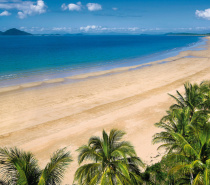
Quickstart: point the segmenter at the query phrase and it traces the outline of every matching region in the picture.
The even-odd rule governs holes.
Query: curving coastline
[[[186,37],[160,36],[115,36],[117,37],[109,36],[93,36],[94,40],[92,44],[91,37],[64,37],[55,37],[49,38],[41,37],[37,40],[33,37],[23,37],[28,41],[22,43],[19,37],[4,39],[2,41],[6,46],[0,49],[1,57],[0,87],[5,87],[14,86],[27,83],[44,82],[43,85],[50,80],[58,78],[65,78],[65,83],[77,81],[75,79],[70,79],[67,77],[72,77],[76,75],[88,73],[107,72],[114,69],[118,70],[118,68],[134,66],[175,56],[180,52],[200,45],[205,44],[205,38],[197,37]],[[79,42],[81,46],[74,45],[77,48],[72,48],[73,42]],[[91,45],[89,50],[87,45],[86,38]],[[12,45],[13,40],[17,42],[17,47]],[[99,46],[97,46],[97,39],[101,40]],[[55,42],[64,47],[58,48]],[[66,45],[67,40],[69,43]],[[113,41],[109,39],[115,39]],[[91,74],[92,76],[97,74]]]
[[[148,163],[152,163],[159,159],[158,155],[160,151],[156,150],[157,146],[151,144],[152,135],[157,132],[157,128],[153,126],[164,114],[168,107],[173,101],[166,93],[175,94],[175,90],[183,91],[183,83],[187,81],[194,82],[199,82],[210,79],[210,40],[206,45],[206,50],[196,51],[186,51],[182,52],[177,56],[150,63],[149,66],[138,66],[128,67],[112,70],[86,74],[66,78],[68,79],[78,79],[78,83],[64,83],[62,78],[55,81],[51,81],[32,83],[12,87],[0,88],[1,93],[0,104],[1,119],[0,128],[0,140],[1,146],[16,146],[34,152],[44,166],[52,151],[65,146],[72,150],[75,160],[77,156],[76,149],[87,141],[90,136],[95,135],[100,135],[102,129],[108,130],[115,128],[126,130],[128,138],[135,147],[137,153],[142,159]],[[71,184],[73,179],[74,170],[77,166],[77,161],[74,161],[65,177],[64,184]],[[54,83],[57,82],[57,85],[49,86],[41,86],[45,83]],[[130,69],[140,68],[135,70]]]
[[[152,61],[153,62],[148,62],[141,64],[135,65],[131,65],[124,67],[110,68],[112,69],[106,70],[102,70],[94,72],[88,72],[80,74],[76,74],[72,76],[60,77],[56,77],[51,79],[43,80],[37,80],[34,82],[17,82],[16,81],[17,85],[9,85],[0,87],[0,93],[9,92],[9,91],[18,90],[25,88],[37,87],[49,85],[50,84],[55,85],[61,83],[72,83],[76,82],[90,78],[100,77],[101,76],[108,75],[125,72],[131,70],[135,70],[153,65],[156,65],[181,59],[183,57],[187,57],[188,55],[189,54],[184,54],[189,50],[198,50],[199,48],[203,49],[207,46],[206,45],[203,39],[202,43],[205,44],[205,45],[201,45],[199,41],[196,45],[189,47],[186,51],[187,48],[180,50],[180,52],[176,51],[175,53],[179,55],[177,55],[159,60],[154,61],[154,58],[148,59]],[[167,56],[168,55],[166,52],[165,56]],[[173,53],[169,54],[169,55],[173,55],[171,54]],[[162,59],[164,56],[163,54]],[[207,38],[209,37],[204,37]]]

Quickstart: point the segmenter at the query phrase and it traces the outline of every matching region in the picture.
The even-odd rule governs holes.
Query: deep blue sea
[[[179,51],[186,50],[190,47],[202,42],[203,38],[199,37],[181,36],[149,36],[127,35],[73,35],[71,36],[0,36],[0,86],[5,86],[13,84],[11,83],[45,80],[60,77],[64,77],[84,73],[109,69],[125,66],[131,66],[169,57],[169,56],[178,54]]]

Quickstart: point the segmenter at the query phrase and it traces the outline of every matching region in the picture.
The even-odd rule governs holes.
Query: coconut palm
[[[199,141],[199,135],[200,131],[204,129],[207,123],[209,118],[207,114],[206,114],[202,111],[196,111],[191,118],[191,114],[190,109],[189,107],[185,107],[182,109],[176,109],[167,111],[167,115],[162,118],[159,122],[154,125],[158,127],[159,128],[164,129],[162,132],[158,133],[153,136],[153,143],[163,143],[157,148],[164,148],[170,153],[177,150],[181,149],[176,143],[176,142],[172,136],[172,133],[178,133],[182,135],[187,141],[193,143],[193,142],[197,142],[198,139]]]
[[[203,95],[200,90],[200,86],[196,84],[184,83],[185,92],[183,96],[179,91],[175,91],[177,92],[177,97],[173,95],[169,94],[171,97],[175,99],[177,103],[172,105],[170,108],[173,109],[178,109],[186,107],[189,107],[190,109],[191,116],[193,115],[196,110],[196,109],[200,109],[202,106],[203,99]]]
[[[182,182],[184,179],[186,183],[193,185],[209,185],[210,183],[210,124],[208,124],[208,130],[203,132],[200,136],[200,141],[196,143],[190,144],[181,134],[177,133],[173,133],[174,138],[182,149],[182,153],[174,153],[167,156],[167,158],[168,158],[174,161],[176,165],[170,170],[170,173],[174,174],[178,173],[178,179],[182,179]]]
[[[170,183],[175,184],[182,184],[205,185],[210,184],[210,126],[209,119],[210,97],[210,82],[202,82],[199,87],[196,83],[193,85],[189,83],[185,84],[185,95],[183,96],[177,91],[178,97],[171,95],[177,102],[177,104],[172,105],[169,111],[167,111],[167,115],[162,118],[160,122],[155,124],[159,128],[163,129],[163,131],[154,135],[153,143],[157,143],[162,142],[159,148],[165,147],[168,152],[164,158],[166,163],[170,167],[167,171],[171,169],[168,175],[168,179]]]
[[[176,142],[172,136],[172,133],[179,133],[185,137],[188,133],[188,128],[191,123],[190,116],[190,109],[188,108],[182,108],[184,109],[179,109],[171,110],[167,111],[167,115],[162,118],[159,122],[154,125],[158,127],[165,130],[161,132],[154,135],[153,138],[153,143],[163,143],[157,148],[164,148],[170,153],[174,150],[180,149],[179,148],[176,144]]]
[[[30,152],[26,152],[18,149],[16,148],[0,148],[0,174],[2,177],[2,182],[9,184],[26,185],[37,185],[56,184],[60,184],[63,178],[64,173],[66,168],[72,160],[69,152],[65,152],[65,148],[59,150],[54,153],[50,160],[50,161],[42,171],[39,167],[37,159],[35,159],[34,155]]]
[[[126,134],[123,131],[111,129],[109,136],[104,130],[102,138],[98,137],[91,137],[88,142],[88,145],[83,146],[78,149],[79,153],[78,160],[79,164],[83,163],[84,161],[88,161],[78,168],[75,174],[75,180],[78,184],[87,185],[85,184],[92,185],[99,184],[104,185],[108,184],[112,185],[119,184],[130,184],[134,185],[137,184],[141,184],[141,180],[139,166],[144,167],[143,162],[137,157],[133,146],[129,142],[125,141],[121,141],[122,137]]]
[[[210,106],[210,81],[203,81],[200,85],[200,90],[203,95],[203,100],[202,105],[205,111],[207,111],[209,114]]]

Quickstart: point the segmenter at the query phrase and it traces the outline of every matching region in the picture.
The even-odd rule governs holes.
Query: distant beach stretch
[[[0,110],[1,114],[0,127],[0,147],[9,147],[16,146],[27,151],[32,151],[39,160],[42,167],[46,165],[49,155],[59,148],[67,147],[71,152],[74,160],[65,175],[63,184],[72,184],[75,171],[78,166],[76,149],[86,143],[90,137],[95,135],[100,136],[103,129],[109,131],[114,128],[126,131],[125,139],[129,140],[134,146],[138,156],[147,164],[153,164],[161,159],[163,152],[157,150],[158,145],[152,145],[152,136],[160,130],[153,125],[164,116],[165,112],[174,101],[168,94],[175,94],[177,90],[184,92],[183,86],[185,82],[197,83],[210,79],[210,37],[146,36],[129,36],[96,36],[56,37],[38,37],[32,36],[16,37],[0,37],[1,42],[6,44],[4,50],[0,49],[1,66],[0,77]],[[30,40],[33,45],[33,50],[29,47],[21,47],[20,40],[26,43]],[[103,45],[98,41],[103,38]],[[63,47],[71,47],[71,51]],[[13,51],[14,46],[17,50]],[[27,61],[28,57],[32,60]],[[43,48],[39,49],[41,44]]]

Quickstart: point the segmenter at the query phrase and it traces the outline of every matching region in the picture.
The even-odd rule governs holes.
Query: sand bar
[[[72,184],[73,180],[73,175],[77,167],[77,152],[74,151],[80,146],[87,143],[88,139],[94,135],[101,135],[103,128],[107,131],[113,128],[123,129],[127,132],[125,139],[131,141],[142,160],[149,164],[159,160],[157,146],[151,145],[152,136],[159,131],[153,124],[158,122],[173,101],[166,93],[175,94],[175,90],[183,91],[183,83],[189,81],[193,83],[205,80],[210,80],[210,41],[207,42],[206,50],[198,51],[186,51],[181,53],[177,56],[160,61],[154,62],[149,66],[145,66],[135,70],[130,70],[130,68],[116,69],[112,71],[101,72],[96,74],[87,74],[75,77],[83,80],[76,83],[62,83],[65,78],[47,82],[50,83],[57,83],[53,86],[49,86],[44,87],[44,83],[37,83],[4,88],[0,88],[0,111],[1,115],[0,126],[0,147],[8,146],[6,147],[16,146],[26,150],[32,151],[40,161],[40,165],[43,166],[47,163],[51,153],[59,148],[66,147],[70,150],[74,158],[74,160],[65,176],[64,184]],[[185,56],[194,56],[194,58],[188,58]],[[159,64],[164,61],[170,61],[170,62]],[[95,76],[98,78],[87,78]],[[42,88],[36,88],[40,86],[41,84]]]

